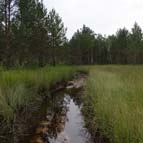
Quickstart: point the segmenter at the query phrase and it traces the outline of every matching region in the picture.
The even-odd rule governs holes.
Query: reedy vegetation
[[[92,133],[100,132],[101,138],[107,137],[110,142],[117,143],[139,143],[143,142],[143,87],[142,89],[143,81],[143,75],[142,77],[143,67],[141,66],[96,66],[90,68],[90,75],[87,81],[85,95],[85,102],[84,111],[87,125],[90,129]]]
[[[15,114],[21,109],[26,108],[31,104],[39,97],[37,92],[40,87],[45,87],[48,91],[50,86],[50,85],[54,85],[55,83],[60,81],[69,79],[78,68],[78,67],[59,66],[57,67],[47,67],[39,69],[28,69],[30,70],[25,69],[7,70],[9,71],[1,70],[0,73],[0,118],[1,116],[8,122],[6,123],[10,123],[13,119]]]
[[[31,105],[37,100],[41,100],[41,97],[37,92],[40,86],[45,87],[49,89],[50,85],[55,83],[64,79],[67,80],[72,76],[75,71],[80,70],[90,70],[89,76],[86,83],[85,87],[84,106],[83,108],[85,116],[86,123],[92,134],[95,135],[97,131],[100,131],[100,138],[104,137],[108,138],[110,142],[123,143],[129,143],[133,142],[139,143],[143,141],[143,132],[142,128],[143,122],[143,91],[142,86],[143,82],[143,76],[141,76],[143,71],[143,66],[87,66],[83,67],[69,66],[59,66],[57,67],[47,67],[39,69],[27,69],[5,70],[1,68],[0,73],[0,115],[7,123],[7,125],[11,125],[18,111],[22,109],[28,111],[30,106],[30,108],[35,106]]]

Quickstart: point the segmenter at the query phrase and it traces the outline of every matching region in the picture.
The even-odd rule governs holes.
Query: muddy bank
[[[50,93],[54,94],[54,93],[58,92],[63,91],[66,89],[67,90],[76,90],[74,91],[82,89],[85,84],[85,81],[87,77],[87,73],[85,72],[78,71],[80,72],[76,72],[72,78],[70,79],[72,80],[66,81],[65,80],[55,83],[57,84],[51,85],[50,89]]]

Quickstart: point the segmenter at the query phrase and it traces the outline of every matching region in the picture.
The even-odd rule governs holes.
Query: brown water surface
[[[42,117],[34,132],[35,133],[31,136],[30,137],[29,142],[32,143],[85,143],[89,142],[90,139],[89,134],[85,128],[84,127],[84,122],[83,117],[81,113],[81,107],[82,105],[80,101],[80,97],[77,95],[76,97],[76,93],[73,95],[72,95],[65,93],[61,93],[61,95],[53,95],[52,98],[47,101],[46,106],[44,106],[45,113],[44,117]]]

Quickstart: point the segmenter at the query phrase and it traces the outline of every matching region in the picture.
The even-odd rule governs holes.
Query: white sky
[[[129,30],[132,28],[135,21],[143,28],[143,0],[44,0],[45,5],[49,12],[52,8],[55,8],[56,10],[62,18],[63,21],[66,27],[68,28],[67,35],[68,38],[72,38],[71,37],[77,29],[81,28],[84,24],[89,27],[97,33],[105,34],[107,35],[112,34],[116,32],[118,28],[122,28],[125,27],[129,29]]]

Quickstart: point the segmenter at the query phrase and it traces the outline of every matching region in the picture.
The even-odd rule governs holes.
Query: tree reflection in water
[[[69,109],[70,99],[71,101],[70,96],[66,95],[64,96],[66,97],[61,96],[57,96],[53,95],[51,99],[49,101],[50,108],[48,108],[47,114],[44,120],[41,121],[38,126],[35,132],[35,134],[31,142],[32,143],[50,143],[51,138],[52,139],[56,139],[57,138],[59,133],[60,133],[64,130],[65,124],[68,120],[67,115],[67,113]]]

